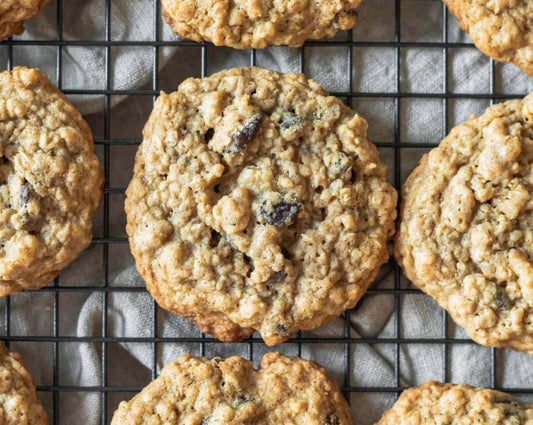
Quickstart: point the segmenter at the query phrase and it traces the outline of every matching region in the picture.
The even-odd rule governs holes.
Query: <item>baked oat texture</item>
[[[468,33],[479,50],[496,60],[503,62],[510,62],[522,68],[528,75],[533,76],[533,2],[529,0],[444,0],[450,10],[457,18],[462,29]]]
[[[476,388],[466,385],[444,384],[430,381],[418,387],[405,390],[392,408],[385,412],[380,421],[375,425],[440,425],[444,424],[455,425],[477,424],[482,425],[509,425],[530,424],[533,420],[533,405],[520,403],[508,394],[488,389]]]
[[[32,378],[25,366],[22,358],[19,354],[10,352],[2,342],[0,342],[0,423],[3,425],[48,425],[46,414],[37,396],[35,386]]]
[[[515,100],[492,106],[479,118],[475,117],[453,129],[437,148],[426,154],[404,185],[400,222],[395,245],[395,255],[407,277],[448,311],[456,323],[464,328],[472,339],[481,344],[533,352],[533,93],[522,100]]]
[[[24,31],[24,21],[36,15],[45,5],[50,0],[0,0],[0,41],[4,38],[13,35],[21,35]]]
[[[178,91],[169,95],[162,93],[144,130],[144,140],[137,153],[134,176],[126,192],[127,230],[136,264],[151,293],[163,308],[194,321],[202,330],[224,341],[238,341],[258,330],[268,345],[281,343],[298,330],[316,328],[355,305],[388,257],[387,240],[394,230],[396,191],[385,181],[385,166],[380,162],[377,148],[366,140],[367,122],[339,100],[329,95],[315,82],[297,74],[283,74],[257,68],[243,68],[224,71],[204,79],[189,79],[181,84]]]
[[[165,366],[160,376],[145,388],[129,402],[122,402],[115,413],[110,425],[186,425],[244,425],[248,424],[277,425],[351,425],[350,410],[338,387],[321,366],[313,362],[294,357],[289,357],[276,353],[268,353],[263,358],[256,371],[251,362],[240,357],[232,357],[226,360],[216,358],[212,360],[186,355],[179,357],[176,361]]]
[[[270,45],[280,45],[301,46],[306,40],[333,37],[338,31],[351,29],[355,25],[357,8],[363,0],[236,0],[232,1],[222,0],[162,0],[163,16],[174,32],[182,37],[198,41],[209,41],[218,46],[226,46],[243,49],[248,48],[264,48]]]
[[[11,72],[0,72],[0,297],[30,289],[37,289],[47,284],[91,242],[92,216],[100,201],[102,194],[103,172],[94,151],[91,131],[79,113],[59,90],[53,86],[46,75],[39,70],[17,67]]]

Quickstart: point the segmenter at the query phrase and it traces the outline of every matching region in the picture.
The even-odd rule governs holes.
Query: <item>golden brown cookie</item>
[[[0,73],[0,297],[30,289],[37,289],[47,284],[65,267],[74,260],[91,241],[92,217],[102,197],[103,172],[94,151],[92,134],[88,126],[79,113],[61,92],[51,83],[46,75],[39,70],[17,67],[11,72]]]
[[[127,230],[133,255],[150,292],[163,308],[194,321],[203,331],[225,341],[238,341],[258,330],[268,345],[282,343],[298,330],[317,328],[356,304],[389,256],[387,242],[394,229],[396,192],[385,180],[385,167],[380,161],[377,148],[366,140],[367,122],[339,100],[329,95],[315,82],[297,74],[284,74],[257,68],[243,68],[224,71],[203,79],[188,79],[172,94],[161,94],[144,130],[144,140],[137,153],[134,176],[126,192]]]
[[[254,370],[251,362],[239,357],[232,357],[226,360],[216,358],[212,360],[186,355],[179,357],[176,361],[165,366],[160,376],[147,386],[129,402],[122,402],[112,418],[111,425],[138,425],[143,424],[160,425],[210,425],[219,424],[234,425],[257,424],[268,425],[291,424],[320,425],[351,425],[350,410],[338,387],[319,364],[294,357],[287,357],[277,353],[268,353],[263,357],[258,370]]]
[[[233,1],[215,0],[162,0],[164,18],[173,30],[180,36],[197,41],[209,41],[218,46],[226,46],[243,49],[248,48],[264,48],[271,45],[281,45],[300,46],[307,40],[331,37],[338,31],[351,29],[355,24],[357,14],[356,9],[363,0],[295,0],[289,1],[267,0],[237,0]]]
[[[36,15],[45,5],[50,0],[0,0],[0,43],[3,38],[13,35],[19,35],[23,33],[24,29],[24,21]]]
[[[2,425],[47,425],[48,421],[44,410],[37,396],[35,386],[32,378],[29,372],[27,371],[22,358],[19,354],[8,351],[3,342],[0,342],[0,420]]]
[[[444,0],[450,10],[457,18],[462,29],[468,33],[479,50],[498,61],[512,63],[523,69],[528,75],[533,76],[533,2],[529,0]]]
[[[417,387],[408,389],[404,391],[392,408],[387,411],[376,425],[439,425],[446,424],[453,425],[468,424],[491,425],[509,425],[530,424],[533,419],[533,404],[521,404],[508,394],[488,389],[476,388],[466,385],[443,384],[431,381]]]
[[[475,117],[453,129],[437,148],[426,154],[404,185],[400,222],[395,245],[395,256],[408,278],[448,311],[456,323],[464,328],[473,340],[481,344],[533,352],[533,93],[522,100],[515,100],[492,106],[479,118]]]

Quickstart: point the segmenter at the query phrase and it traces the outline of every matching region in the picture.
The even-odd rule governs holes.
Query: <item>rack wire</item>
[[[102,246],[102,264],[101,285],[76,286],[63,281],[61,276],[40,291],[52,294],[53,328],[51,335],[13,335],[12,330],[12,297],[5,298],[3,328],[3,339],[8,343],[27,342],[53,345],[53,374],[51,385],[38,385],[39,394],[43,396],[52,424],[61,424],[60,399],[64,394],[80,392],[99,394],[100,424],[108,424],[117,401],[110,402],[110,396],[117,393],[124,394],[126,398],[139,391],[142,386],[110,385],[108,378],[108,360],[112,344],[142,343],[151,345],[150,376],[146,383],[157,376],[158,346],[162,344],[199,344],[199,354],[205,354],[207,344],[221,344],[210,336],[185,335],[177,337],[159,336],[158,317],[159,307],[151,300],[151,337],[110,336],[108,326],[108,307],[110,293],[146,293],[145,288],[112,286],[109,281],[110,247],[127,243],[127,238],[115,237],[110,219],[110,196],[116,195],[123,196],[125,187],[110,187],[111,163],[111,149],[139,145],[140,138],[113,138],[111,130],[113,109],[110,97],[120,95],[157,97],[160,87],[160,49],[166,47],[184,47],[199,48],[201,77],[207,76],[209,43],[196,43],[185,40],[167,41],[161,39],[161,13],[159,0],[153,0],[153,39],[149,41],[116,41],[112,39],[112,3],[127,0],[105,0],[105,36],[103,40],[66,40],[63,36],[63,22],[64,0],[58,0],[47,7],[56,7],[57,29],[55,38],[51,40],[8,39],[2,43],[8,50],[7,68],[12,69],[15,63],[14,48],[28,46],[54,46],[57,54],[56,68],[57,84],[61,89],[65,83],[63,72],[63,49],[71,45],[105,48],[106,85],[104,89],[63,89],[67,95],[98,95],[104,97],[104,120],[103,137],[96,138],[95,143],[101,151],[106,180],[102,212],[103,234],[93,240],[92,246]],[[495,81],[496,63],[490,62],[490,93],[458,93],[453,90],[449,80],[450,50],[460,48],[473,49],[471,42],[449,42],[450,16],[439,0],[410,0],[411,2],[439,4],[442,9],[442,41],[402,41],[402,11],[405,0],[389,0],[395,12],[393,41],[355,41],[350,30],[345,38],[323,41],[311,41],[299,50],[299,68],[303,73],[312,59],[305,48],[348,47],[348,68],[352,71],[354,62],[354,48],[363,47],[389,48],[394,50],[393,68],[395,73],[394,90],[390,92],[366,92],[352,90],[353,72],[349,76],[349,90],[332,93],[352,105],[356,99],[390,99],[394,105],[394,140],[372,140],[379,148],[392,150],[393,183],[398,190],[405,176],[402,171],[402,151],[411,148],[423,150],[437,146],[439,140],[417,143],[405,141],[401,136],[402,102],[407,99],[432,99],[442,102],[443,137],[450,128],[449,103],[454,100],[475,99],[493,102],[505,99],[523,97],[526,93],[499,93]],[[392,258],[384,268],[383,279],[390,279],[394,282],[389,288],[374,284],[358,305],[364,304],[367,298],[378,294],[392,297],[394,305],[394,331],[391,337],[372,337],[354,336],[351,318],[353,311],[345,311],[343,335],[338,337],[320,337],[300,333],[289,342],[296,346],[297,355],[302,355],[302,346],[309,344],[334,344],[342,347],[345,358],[343,376],[341,380],[342,389],[348,401],[354,401],[353,394],[366,394],[370,397],[378,393],[392,395],[391,403],[405,387],[401,379],[402,346],[428,344],[439,347],[442,367],[440,371],[435,371],[435,379],[449,381],[453,367],[450,358],[451,349],[457,345],[474,344],[469,338],[452,336],[451,321],[443,310],[441,336],[436,338],[406,337],[402,331],[402,305],[406,297],[421,294],[419,290],[404,284],[401,271]],[[60,333],[60,294],[76,292],[96,292],[102,295],[101,336],[93,337],[66,336]],[[402,50],[411,48],[440,49],[442,53],[443,73],[443,92],[414,92],[403,90],[401,80]],[[89,343],[100,347],[101,383],[93,386],[63,385],[59,380],[61,364],[59,346],[64,343]],[[112,48],[152,48],[153,64],[151,87],[117,90],[112,87]],[[373,386],[354,383],[350,376],[353,371],[353,348],[361,344],[393,346],[393,384]],[[488,349],[490,353],[490,363],[476,366],[489,369],[491,387],[524,396],[533,395],[533,388],[504,388],[501,383],[502,369],[501,355],[504,350]],[[254,359],[254,352],[262,340],[256,335],[246,340],[249,359]],[[256,65],[257,51],[249,50],[249,65]],[[356,405],[357,410],[372,409],[372,402],[365,406]]]

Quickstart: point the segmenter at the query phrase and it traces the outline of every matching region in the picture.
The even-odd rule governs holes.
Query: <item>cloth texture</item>
[[[427,148],[416,144],[438,143],[451,127],[483,111],[490,105],[489,99],[440,99],[432,93],[490,94],[491,61],[471,46],[448,48],[448,79],[442,47],[395,46],[395,0],[366,0],[360,8],[352,40],[366,42],[356,46],[319,44],[305,47],[303,69],[299,48],[275,47],[256,52],[255,65],[287,72],[304,72],[333,93],[355,91],[351,106],[369,121],[369,140],[379,143],[382,160],[388,165],[389,182],[395,183],[395,165],[400,166],[400,177],[403,182]],[[157,371],[183,353],[202,354],[200,342],[180,343],[174,338],[202,336],[188,321],[156,308],[135,268],[127,243],[117,243],[105,247],[96,242],[59,276],[58,286],[76,288],[58,294],[58,332],[60,336],[85,338],[83,342],[59,342],[57,385],[90,387],[86,390],[59,393],[59,424],[101,424],[102,396],[89,388],[103,385],[141,388],[152,379],[151,369],[155,361]],[[444,313],[430,297],[414,291],[398,296],[397,304],[392,293],[370,292],[348,316],[350,327],[345,327],[345,315],[314,331],[302,333],[304,337],[341,337],[384,339],[372,344],[302,343],[301,355],[324,365],[342,387],[405,387],[417,385],[431,379],[491,387],[492,349],[471,343],[444,344],[430,341],[444,338]],[[130,45],[111,47],[111,80],[106,79],[106,47],[82,45],[62,47],[61,88],[71,90],[112,89],[152,89],[154,47]],[[45,290],[13,296],[10,302],[11,322],[9,331],[2,323],[1,332],[15,336],[54,336],[54,292]],[[110,37],[114,41],[154,41],[154,0],[112,0]],[[401,1],[400,33],[402,42],[443,42],[443,5],[438,1]],[[105,40],[105,2],[101,0],[63,0],[63,38],[67,40]],[[152,108],[152,95],[124,96],[110,95],[109,137],[113,139],[140,139],[142,128]],[[166,46],[159,49],[159,89],[173,91],[186,77],[201,75],[202,52],[199,46]],[[497,384],[509,388],[533,388],[533,360],[526,354],[508,350],[497,350]],[[38,386],[54,385],[53,342],[13,342],[10,348],[23,354]],[[355,424],[372,425],[397,398],[391,391],[355,392],[349,394]],[[15,45],[12,52],[14,64],[38,67],[57,80],[56,64],[58,49],[54,46]],[[109,147],[109,187],[125,188],[131,178],[136,146],[116,145]],[[504,94],[526,94],[533,90],[533,80],[513,65],[494,65],[494,90]],[[53,40],[57,33],[57,3],[51,0],[41,14],[26,24],[27,32],[16,40]],[[126,238],[122,194],[109,194],[109,234],[104,235],[103,208],[95,216],[95,237]],[[250,65],[250,51],[206,47],[206,74],[227,68]],[[104,138],[104,95],[68,95],[84,114],[97,138]],[[206,343],[205,356],[250,356],[250,343]],[[395,164],[394,148],[396,103],[393,95],[398,91],[422,95],[399,100],[399,138],[411,147],[401,148],[399,164]],[[257,364],[268,350],[297,356],[298,346],[290,342],[274,347],[253,343],[253,361]],[[392,259],[382,270],[372,289],[394,289],[395,267]],[[90,338],[102,338],[103,306],[107,306],[107,337],[142,338],[134,341],[106,342],[103,362],[103,343]],[[449,42],[461,43],[469,41],[450,14],[447,35]],[[132,392],[108,392],[107,401],[108,421],[120,400],[132,398]],[[426,342],[399,344],[399,374],[395,373],[396,338],[407,341],[422,337]],[[54,402],[50,392],[42,391],[38,393],[52,419]],[[154,310],[158,337],[175,339],[154,346],[141,339],[154,337]],[[467,338],[464,332],[448,320],[447,337]],[[159,40],[178,40],[161,19]],[[0,65],[6,70],[10,50],[0,44]],[[105,284],[122,289],[108,293],[83,287],[101,287]],[[106,251],[109,258],[107,280],[103,270]],[[400,288],[415,288],[402,276]],[[349,33],[339,33],[335,40],[346,41]],[[0,314],[5,315],[6,301],[2,301]],[[395,62],[399,54],[399,80]],[[96,150],[103,159],[103,145]]]

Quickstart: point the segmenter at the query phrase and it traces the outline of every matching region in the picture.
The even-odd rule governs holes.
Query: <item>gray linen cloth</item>
[[[325,365],[341,386],[366,387],[396,387],[394,338],[425,338],[428,342],[400,344],[398,382],[403,388],[434,379],[491,387],[492,350],[472,343],[442,344],[429,340],[444,338],[443,312],[432,299],[422,294],[412,293],[399,296],[400,314],[396,314],[393,294],[368,294],[349,316],[351,338],[384,338],[384,342],[369,344],[362,342],[350,345],[348,357],[345,344],[302,344],[301,355]],[[353,33],[354,40],[375,43],[352,47],[352,66],[349,70],[350,46],[341,45],[305,47],[303,71],[331,91],[383,93],[381,97],[354,97],[352,107],[369,121],[369,138],[381,144],[394,143],[395,100],[387,95],[397,92],[394,0],[368,0],[360,7],[358,23]],[[400,92],[428,95],[400,100],[400,141],[412,144],[439,142],[450,127],[482,112],[491,103],[486,99],[441,99],[430,96],[445,91],[445,58],[442,47],[406,45],[399,49]],[[58,386],[99,387],[103,382],[103,365],[109,386],[142,387],[151,380],[152,344],[140,342],[107,343],[105,366],[102,360],[102,343],[58,343]],[[102,244],[93,244],[60,276],[59,285],[78,288],[58,294],[58,334],[70,337],[102,337],[103,292],[81,289],[104,284]],[[134,288],[135,292],[115,291],[107,296],[107,337],[153,337],[153,302],[135,268],[126,243],[109,244],[108,286]],[[62,48],[62,89],[106,89],[105,47],[79,46]],[[54,292],[41,291],[12,296],[10,336],[53,336]],[[448,90],[453,93],[490,93],[491,61],[472,47],[459,46],[448,49]],[[111,89],[151,89],[154,54],[152,46],[111,47]],[[443,42],[443,7],[441,1],[403,1],[401,5],[400,34],[402,42]],[[153,41],[154,0],[112,0],[111,40]],[[105,40],[105,2],[101,0],[63,0],[63,37],[67,40]],[[153,96],[111,96],[110,137],[140,139],[142,127],[150,112]],[[159,89],[173,91],[184,78],[201,75],[201,47],[168,47],[159,50]],[[59,393],[59,424],[101,424],[102,398],[98,392],[80,390]],[[509,350],[497,350],[497,385],[509,388],[533,388],[533,360],[525,354]],[[11,347],[23,354],[38,386],[53,386],[53,342],[11,342]],[[355,392],[350,395],[354,421],[360,425],[373,424],[394,402],[397,394],[387,391]],[[56,79],[57,49],[53,46],[14,46],[13,64],[40,67]],[[126,187],[131,176],[136,146],[115,145],[109,148],[110,187]],[[286,72],[302,71],[298,48],[276,47],[256,52],[256,65]],[[498,93],[525,94],[533,90],[533,80],[511,65],[495,65],[494,88]],[[206,49],[207,75],[225,68],[250,65],[250,52],[210,47]],[[72,95],[72,99],[84,114],[97,138],[104,138],[104,96]],[[28,31],[18,39],[51,40],[57,33],[55,0],[27,25]],[[200,337],[200,332],[189,322],[157,309],[157,332],[159,337]],[[200,343],[157,343],[155,363],[157,370],[183,353],[201,354]],[[122,194],[110,194],[109,237],[126,237]],[[250,355],[248,343],[224,344],[206,343],[206,356]],[[414,146],[401,150],[400,173],[402,182],[427,148]],[[253,361],[257,364],[264,353],[273,350],[297,356],[299,347],[291,342],[270,348],[262,344],[253,344]],[[344,316],[304,336],[342,337],[345,331]],[[381,272],[373,288],[394,288],[394,266],[392,260]],[[447,36],[450,42],[468,42],[468,37],[460,31],[453,17],[449,17]],[[131,398],[132,393],[110,392],[107,397],[107,422],[120,400]],[[388,167],[389,179],[394,184],[394,149],[383,145],[379,150]],[[52,419],[53,399],[49,391],[38,392]],[[95,216],[95,237],[103,237],[103,210]],[[159,37],[163,40],[178,40],[161,20]],[[463,331],[449,321],[448,337],[467,338]],[[0,45],[0,66],[7,68],[8,47]],[[413,288],[404,277],[400,287]],[[347,33],[341,33],[335,40],[347,40]],[[4,322],[0,326],[3,336],[8,333]],[[442,121],[447,107],[448,124]],[[96,151],[103,156],[102,145]],[[5,313],[5,299],[0,307]]]

